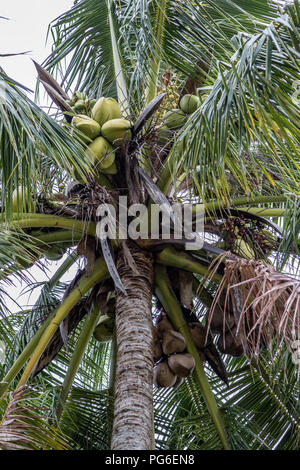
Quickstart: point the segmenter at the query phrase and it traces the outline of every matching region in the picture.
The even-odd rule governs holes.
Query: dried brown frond
[[[283,340],[289,348],[291,342],[300,336],[300,281],[292,277],[275,271],[274,267],[252,259],[248,260],[227,254],[227,258],[219,257],[212,263],[210,276],[214,273],[222,261],[225,265],[224,276],[215,296],[210,313],[210,319],[213,315],[221,296],[225,296],[224,305],[224,320],[226,316],[226,311],[233,310],[236,327],[236,336],[242,343],[246,355],[258,354],[262,349],[271,344],[273,338],[279,345]]]

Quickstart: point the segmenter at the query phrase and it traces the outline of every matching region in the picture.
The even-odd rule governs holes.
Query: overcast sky
[[[73,0],[0,0],[0,16],[8,18],[8,21],[0,19],[0,54],[15,53],[30,51],[26,56],[12,57],[0,57],[0,65],[5,71],[10,76],[33,90],[35,89],[36,72],[32,62],[31,58],[40,63],[46,58],[50,51],[51,47],[51,36],[46,46],[46,39],[48,26],[50,22],[73,5]]]
[[[35,89],[36,79],[36,71],[31,59],[33,59],[40,63],[46,58],[51,49],[51,37],[46,46],[46,39],[48,26],[50,22],[73,5],[73,0],[0,0],[0,16],[9,18],[9,21],[0,19],[0,54],[17,53],[19,52],[30,51],[27,55],[15,57],[0,57],[0,64],[7,74],[17,81],[33,90]],[[32,305],[35,301],[39,293],[40,289],[36,289],[30,297],[26,294],[21,296],[22,291],[27,285],[18,283],[15,286],[8,289],[9,294],[13,299],[17,301],[25,308],[27,304]],[[47,275],[34,266],[30,271],[37,282],[41,282],[51,276],[52,272],[56,270],[63,260],[58,263],[53,263]],[[8,299],[7,302],[8,308],[12,311],[19,310],[12,300]],[[63,280],[71,279],[75,272],[73,268],[70,273],[64,276]]]

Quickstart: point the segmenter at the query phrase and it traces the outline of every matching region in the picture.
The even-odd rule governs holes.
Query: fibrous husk
[[[77,115],[73,117],[72,121],[72,125],[82,133],[90,139],[93,140],[100,135],[100,132],[101,128],[98,122],[89,117],[85,115]]]
[[[182,353],[184,354],[175,354],[171,355],[168,359],[168,363],[169,367],[173,373],[179,377],[185,378],[187,377],[192,373],[195,366],[195,362],[194,358],[191,354],[187,353]]]
[[[121,119],[112,119],[108,121],[103,125],[101,129],[101,133],[107,140],[115,145],[120,145],[123,138],[130,140],[131,138],[131,131],[132,123],[125,119],[119,118]]]
[[[230,331],[226,331],[225,335],[221,334],[217,344],[218,348],[219,349],[221,353],[230,355],[236,357],[242,356],[244,353],[244,351],[242,343],[236,335],[236,328],[234,328]]]
[[[173,330],[174,332],[174,329],[172,325],[165,314],[161,314],[158,318],[157,321],[157,325],[159,337],[162,338],[164,333],[169,330]]]
[[[94,163],[99,163],[100,168],[105,169],[110,168],[113,164],[115,159],[115,155],[113,147],[110,144],[104,137],[100,136],[95,139],[88,147],[86,151],[87,155],[92,158]]]
[[[94,105],[92,111],[92,118],[98,122],[102,126],[108,121],[115,119],[121,118],[121,113],[120,108],[118,103],[115,99],[108,97],[109,98],[101,97]]]
[[[209,311],[206,315],[206,324],[210,331],[214,334],[222,333],[223,331],[227,331],[231,329],[235,325],[235,321],[234,316],[231,312],[227,312],[223,311],[219,305],[216,305],[213,312]]]
[[[180,333],[173,330],[168,330],[164,332],[162,341],[162,345],[163,353],[167,355],[173,354],[176,353],[180,353],[184,351],[186,347],[186,342],[184,336]]]
[[[170,129],[178,129],[184,125],[187,119],[187,117],[185,113],[180,109],[173,109],[164,114],[164,124]]]
[[[180,377],[176,377],[176,379],[175,383],[173,387],[175,389],[179,388],[182,383],[184,382],[184,378]]]
[[[152,327],[153,343],[153,360],[154,364],[160,360],[163,354],[162,347],[159,337],[157,328],[153,325]]]
[[[211,334],[207,332],[207,327],[206,327],[199,322],[193,322],[188,324],[190,331],[190,333],[197,348],[200,349],[204,348],[206,345],[211,343],[212,342],[212,338]]]
[[[155,367],[154,372],[154,384],[158,387],[173,387],[176,381],[176,376],[171,370],[168,365],[168,363],[164,361],[165,362],[161,362]]]
[[[179,106],[181,110],[185,113],[190,114],[195,112],[200,105],[200,100],[197,95],[186,94],[181,98]]]
[[[96,340],[100,342],[110,342],[113,336],[114,323],[114,319],[112,318],[108,315],[102,315],[94,331],[93,335]]]

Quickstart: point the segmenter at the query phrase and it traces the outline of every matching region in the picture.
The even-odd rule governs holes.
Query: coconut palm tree
[[[1,417],[0,448],[148,449],[296,449],[299,445],[299,278],[299,98],[299,62],[300,2],[257,1],[209,1],[77,0],[72,8],[51,24],[53,49],[43,66],[36,64],[39,81],[53,102],[46,113],[28,97],[28,91],[1,70],[0,119],[1,228],[1,333],[3,356],[0,372]],[[9,312],[4,298],[18,278],[31,290],[40,287],[40,295],[32,309]],[[170,223],[170,232],[167,237],[160,219],[157,236],[150,236],[154,221],[149,217],[155,205]],[[91,117],[100,123],[106,150],[99,156],[94,146],[100,131],[91,137]],[[34,266],[46,271],[50,265],[52,278],[42,283],[33,280]],[[104,220],[117,227],[118,236],[103,236],[98,230]],[[139,228],[145,218],[148,222],[147,237],[134,237],[129,227]],[[177,217],[189,208],[192,222],[185,232]],[[126,196],[131,211],[125,223],[118,218]],[[143,220],[131,207],[141,203],[146,210]],[[64,275],[73,271],[77,262],[77,273],[69,283],[62,280]],[[64,256],[57,270],[50,263]],[[195,234],[201,225],[201,245]],[[122,119],[122,128],[110,119]],[[99,103],[98,97],[114,98]],[[104,117],[103,102],[109,117]]]

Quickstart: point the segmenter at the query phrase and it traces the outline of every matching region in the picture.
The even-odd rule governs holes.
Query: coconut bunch
[[[154,382],[157,387],[173,387],[177,388],[193,371],[195,366],[195,361],[192,355],[186,352],[186,342],[184,336],[173,328],[166,316],[162,314],[158,319],[157,326],[153,326],[154,357],[153,358],[155,366],[154,371]]]
[[[198,96],[190,94],[186,94],[182,96],[179,102],[179,108],[173,108],[169,110],[164,112],[163,119],[162,118],[163,124],[158,130],[157,135],[157,144],[163,147],[169,143],[173,136],[174,132],[184,126],[187,121],[188,117],[192,114],[198,109],[201,104],[201,102]]]
[[[91,111],[97,100],[95,99],[89,99],[86,94],[86,93],[79,91],[75,91],[73,95],[71,100],[66,100],[66,103],[72,108],[75,113],[81,113],[85,114],[90,115]]]
[[[95,169],[105,174],[117,174],[117,167],[115,161],[115,154],[116,148],[120,146],[124,138],[130,140],[132,123],[122,117],[120,108],[118,103],[115,99],[108,97],[102,97],[97,100],[87,100],[83,108],[81,99],[74,104],[74,110],[77,114],[73,115],[72,123],[75,133],[86,146],[86,154],[94,165]]]

